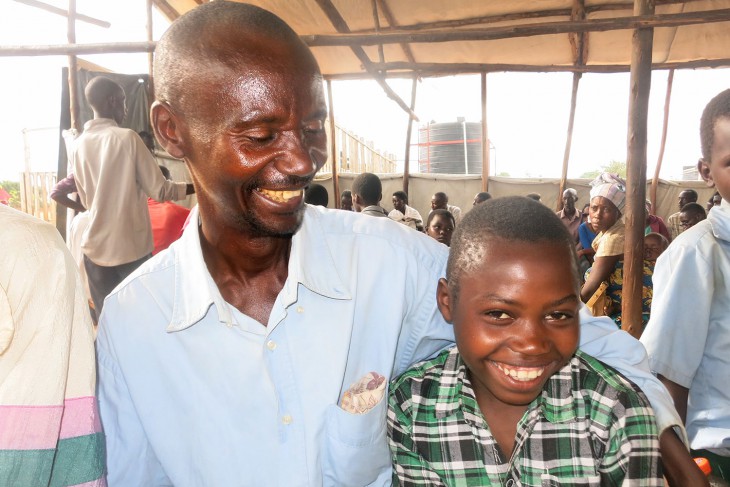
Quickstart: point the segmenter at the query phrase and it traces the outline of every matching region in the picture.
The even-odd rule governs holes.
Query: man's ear
[[[179,133],[177,119],[175,115],[167,104],[156,100],[151,107],[151,120],[155,135],[161,146],[173,157],[179,159],[183,159],[185,155],[184,146]]]
[[[711,174],[710,167],[709,163],[702,158],[700,158],[697,164],[697,168],[699,173],[702,178],[706,183],[708,187],[714,187],[714,181]]]
[[[440,311],[446,322],[452,323],[453,307],[455,303],[448,286],[448,281],[442,277],[438,282],[437,291],[437,304]]]

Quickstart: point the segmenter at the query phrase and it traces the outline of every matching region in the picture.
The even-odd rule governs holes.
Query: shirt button
[[[513,479],[509,479],[506,483],[506,487],[513,487],[514,485],[515,484]]]
[[[287,414],[282,417],[282,422],[284,425],[288,425],[292,423],[292,418],[291,416]]]
[[[298,314],[299,313],[303,313],[304,312],[304,308],[302,306],[298,306],[296,310]]]
[[[271,340],[269,340],[266,345],[268,349],[272,351],[276,349],[277,345],[275,341]]]

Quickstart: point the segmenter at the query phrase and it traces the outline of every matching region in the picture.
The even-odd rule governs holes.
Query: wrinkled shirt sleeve
[[[641,343],[626,332],[618,329],[613,321],[606,317],[593,317],[585,306],[581,305],[580,313],[581,329],[580,350],[598,359],[616,369],[639,387],[648,398],[655,413],[658,430],[661,434],[666,428],[673,427],[680,434],[680,438],[686,443],[687,437],[681,420],[666,389],[651,372],[646,351]]]

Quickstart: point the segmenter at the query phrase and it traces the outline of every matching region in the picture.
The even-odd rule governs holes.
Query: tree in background
[[[4,190],[10,195],[9,202],[9,206],[16,209],[20,210],[20,195],[19,182],[9,181],[0,181],[0,190]]]
[[[606,172],[616,174],[625,179],[627,176],[627,169],[625,161],[618,161],[613,160],[609,164],[601,166],[600,170],[590,171],[582,174],[579,178],[593,179],[597,177],[600,173]]]

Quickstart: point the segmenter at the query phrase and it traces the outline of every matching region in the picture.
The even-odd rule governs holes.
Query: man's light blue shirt
[[[653,278],[654,292],[650,320],[641,338],[648,351],[652,369],[668,379],[689,390],[686,423],[692,449],[707,449],[724,456],[730,455],[730,391],[728,377],[730,370],[730,262],[730,202],[723,200],[721,206],[712,207],[707,218],[679,235],[657,261]]]
[[[345,389],[372,370],[390,379],[453,343],[453,331],[438,312],[435,296],[438,279],[444,277],[448,248],[390,219],[375,219],[349,212],[307,206],[302,227],[293,237],[287,279],[277,298],[266,328],[224,301],[203,261],[197,225],[190,225],[180,240],[137,270],[106,299],[97,342],[101,415],[107,439],[109,486],[146,486],[391,485],[391,468],[387,444],[384,400],[365,415],[352,415],[337,406]],[[650,397],[667,424],[676,423],[670,400],[648,372],[644,348],[606,319],[594,319],[584,309],[581,313],[584,350],[627,373]]]

